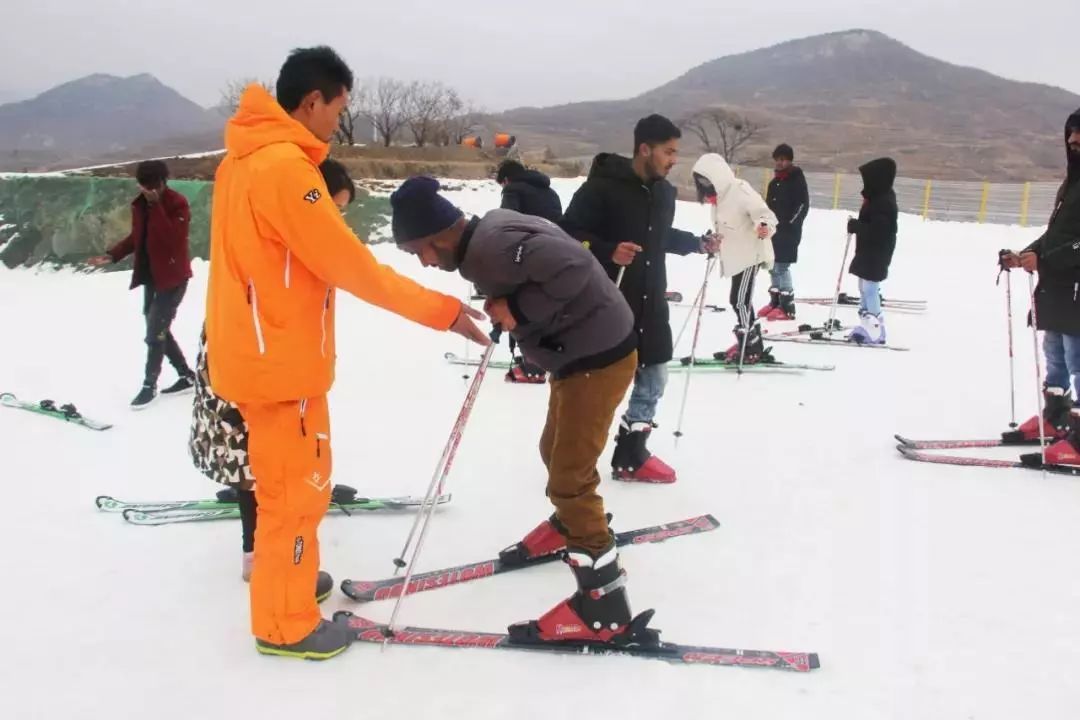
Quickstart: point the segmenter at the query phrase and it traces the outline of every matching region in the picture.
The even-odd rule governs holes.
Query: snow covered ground
[[[217,489],[192,468],[186,452],[190,399],[165,399],[139,415],[126,408],[142,377],[141,293],[127,291],[128,276],[0,270],[0,391],[76,403],[84,413],[116,424],[105,434],[0,407],[0,470],[5,492],[4,530],[0,718],[47,718],[569,717],[910,718],[1073,718],[1080,696],[1080,582],[1075,561],[1080,482],[1031,472],[933,466],[905,461],[894,450],[893,432],[924,437],[993,437],[1010,420],[1003,287],[994,287],[997,249],[1024,246],[1039,229],[935,223],[905,216],[886,297],[928,299],[927,315],[888,315],[890,339],[910,353],[776,344],[781,360],[836,363],[836,372],[801,375],[694,375],[681,442],[673,440],[684,380],[673,374],[651,446],[681,474],[674,486],[601,485],[618,529],[713,513],[722,527],[711,533],[624,551],[633,609],[657,608],[655,624],[669,641],[820,653],[822,669],[806,674],[743,668],[683,667],[642,659],[538,656],[526,653],[355,645],[343,656],[321,665],[264,657],[254,651],[248,629],[247,586],[240,580],[240,527],[235,521],[150,528],[132,526],[93,507],[98,493],[136,500],[205,497]],[[374,494],[422,494],[465,394],[461,369],[444,363],[444,351],[464,352],[464,341],[419,328],[343,295],[339,313],[338,381],[331,395],[336,480]],[[436,514],[421,569],[483,559],[516,540],[550,512],[536,446],[546,407],[546,387],[507,385],[493,372],[481,391],[449,482],[455,501]],[[567,568],[555,564],[408,598],[400,619],[411,624],[494,631],[542,612],[573,589]],[[323,565],[338,579],[388,576],[413,516],[328,516],[321,529]],[[843,249],[845,212],[811,211],[795,276],[800,295],[830,295]],[[1027,278],[1014,275],[1019,415],[1033,412],[1035,387],[1031,334],[1023,327]],[[174,329],[193,363],[208,268],[199,264]],[[466,284],[382,245],[378,257],[435,287],[463,295]],[[669,286],[692,299],[701,281],[704,259],[669,257]],[[700,351],[708,354],[730,344],[732,313],[705,315]],[[497,205],[495,185],[467,183],[451,197],[469,212]],[[337,592],[323,609],[353,608],[377,620],[389,619],[390,603],[355,606]],[[682,202],[676,224],[696,232],[706,230],[705,209]],[[708,301],[726,305],[728,282],[713,279]],[[824,320],[829,308],[802,306],[800,320]],[[577,181],[555,181],[567,202]],[[674,309],[672,323],[677,332],[687,310]],[[1014,450],[981,451],[1007,458]]]

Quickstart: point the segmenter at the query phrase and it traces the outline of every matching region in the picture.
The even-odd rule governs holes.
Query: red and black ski
[[[1006,441],[1001,438],[992,439],[942,440],[913,440],[897,434],[895,438],[902,446],[916,450],[978,448],[983,448],[1007,446],[1023,446],[1038,445],[1039,440]]]
[[[560,553],[553,553],[524,563],[505,565],[498,558],[412,575],[407,595],[428,591],[547,563],[560,559]],[[660,542],[668,539],[711,531],[719,527],[718,521],[710,514],[679,521],[615,533],[616,545],[620,547]],[[365,602],[395,598],[402,594],[403,578],[397,577],[373,581],[354,580],[346,579],[341,584],[341,591],[354,601]]]
[[[1080,466],[1052,465],[1028,465],[1018,461],[939,454],[920,451],[901,444],[896,446],[898,450],[905,458],[916,461],[939,464],[1007,469],[1023,469],[1075,476],[1080,476]]]
[[[817,653],[750,650],[685,645],[665,642],[645,645],[516,643],[506,633],[473,632],[456,630],[407,627],[391,631],[387,625],[379,624],[345,611],[340,611],[334,615],[334,622],[345,622],[354,630],[358,641],[381,644],[386,643],[400,645],[518,650],[560,654],[593,655],[619,655],[664,660],[671,663],[768,668],[800,672],[808,672],[821,666]]]

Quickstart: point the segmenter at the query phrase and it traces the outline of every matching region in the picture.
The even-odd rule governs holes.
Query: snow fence
[[[10,268],[21,266],[76,266],[126,237],[131,227],[131,201],[139,194],[135,179],[80,176],[42,175],[0,177],[0,262]],[[212,182],[192,180],[171,180],[168,185],[188,198],[192,214],[189,237],[192,258],[208,259]],[[344,219],[359,237],[369,242],[385,241],[390,217],[389,201],[384,197],[374,197],[358,188],[355,202],[351,204]],[[124,262],[107,266],[108,271],[131,269],[129,257]]]

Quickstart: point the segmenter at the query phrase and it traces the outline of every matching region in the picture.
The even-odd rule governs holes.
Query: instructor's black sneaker
[[[161,395],[171,395],[184,393],[193,389],[195,380],[194,375],[186,375],[181,377],[171,385],[161,390]]]
[[[152,403],[156,397],[156,388],[152,386],[144,385],[138,394],[132,401],[130,405],[133,410],[142,410]]]
[[[288,644],[275,644],[256,638],[256,649],[263,654],[312,660],[323,660],[331,658],[345,651],[355,638],[356,634],[345,622],[333,622],[323,619],[313,632],[299,642]]]
[[[333,590],[333,578],[329,573],[320,570],[318,574],[316,588],[316,602],[321,603],[329,598]]]

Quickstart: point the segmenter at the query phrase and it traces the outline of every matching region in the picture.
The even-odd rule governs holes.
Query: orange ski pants
[[[257,508],[254,567],[250,582],[251,631],[258,638],[274,644],[290,644],[302,640],[316,628],[322,618],[314,595],[320,565],[318,527],[329,506],[332,463],[327,398],[323,396],[309,400],[264,404],[240,404],[239,408],[249,427],[249,460],[254,477]]]

